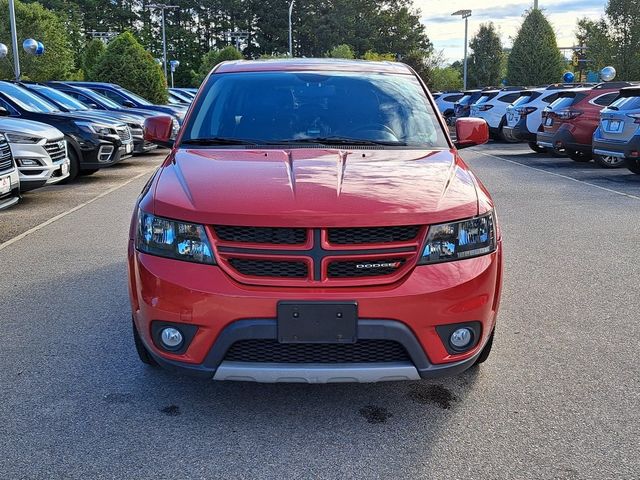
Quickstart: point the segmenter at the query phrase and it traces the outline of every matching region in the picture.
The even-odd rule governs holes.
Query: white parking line
[[[478,151],[473,152],[475,153],[514,164],[550,175],[566,179],[615,194],[638,200],[640,200],[640,196],[638,196],[619,191],[581,180],[565,175],[548,171],[540,168],[535,167],[499,156]]]
[[[45,227],[70,214],[119,189],[140,178],[153,172],[156,167],[154,167],[135,176],[123,183],[115,186],[103,192],[95,197],[51,218],[48,220],[28,230],[5,242],[0,244],[0,251],[9,246],[19,241],[29,235]]]

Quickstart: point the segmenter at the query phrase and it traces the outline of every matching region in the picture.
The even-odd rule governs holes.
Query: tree
[[[469,46],[472,52],[468,60],[468,85],[472,87],[482,87],[499,84],[501,80],[501,67],[503,55],[501,41],[493,23],[489,22],[488,24],[481,24],[479,29],[475,36],[470,41]]]
[[[369,50],[363,56],[363,60],[380,61],[396,61],[396,56],[391,53],[379,53]]]
[[[460,90],[463,88],[463,80],[459,69],[450,66],[448,67],[434,69],[432,73],[432,81],[431,88],[435,91]]]
[[[81,66],[87,80],[93,80],[94,78],[93,71],[106,49],[104,42],[95,38],[87,44],[83,52]]]
[[[551,25],[539,9],[533,9],[528,11],[513,43],[513,47],[509,55],[507,77],[509,83],[515,85],[533,85],[551,83],[560,81],[565,64],[565,60],[558,48],[555,34]]]
[[[204,79],[216,65],[224,61],[243,59],[243,54],[231,45],[220,50],[212,50],[206,53],[202,58],[199,71],[197,74],[196,83],[200,84]]]
[[[355,55],[353,50],[351,46],[346,44],[340,44],[330,50],[326,55],[331,58],[344,59],[354,59]]]
[[[609,0],[606,10],[606,14],[610,27],[610,39],[615,46],[615,52],[614,61],[618,74],[618,79],[637,80],[640,76],[640,0]]]
[[[401,60],[404,63],[410,66],[422,79],[430,89],[433,89],[434,81],[433,75],[434,71],[442,65],[443,61],[443,52],[434,53],[432,48],[427,49],[416,49],[403,56]]]
[[[100,57],[92,72],[95,81],[109,82],[116,83],[147,99],[153,103],[162,104],[167,103],[167,85],[161,68],[150,53],[146,51],[130,32],[124,32],[109,43],[105,51]]]
[[[37,57],[20,52],[20,59],[22,74],[27,78],[34,81],[65,80],[74,74],[74,56],[69,43],[69,38],[63,22],[59,16],[37,4],[26,5],[19,1],[15,1],[17,30],[20,38],[28,36],[38,39],[45,45],[45,54]],[[4,15],[8,10],[8,0],[0,0],[0,10],[3,14],[3,20],[0,24],[0,39],[10,39],[10,29],[8,17]],[[11,48],[8,57],[5,61],[0,62],[0,78],[14,78],[13,68],[13,55]]]

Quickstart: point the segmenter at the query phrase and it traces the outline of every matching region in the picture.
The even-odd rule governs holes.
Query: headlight
[[[430,226],[425,247],[419,264],[430,264],[463,259],[491,253],[496,249],[495,213],[491,212],[482,216],[462,221]]]
[[[36,136],[27,135],[22,133],[9,132],[5,132],[5,136],[7,140],[11,143],[20,144],[36,144],[44,139]]]
[[[203,225],[180,222],[155,216],[138,210],[138,225],[136,239],[136,248],[140,251],[154,255],[186,261],[209,264],[215,264],[212,253],[212,249]]]
[[[107,125],[99,124],[100,123],[90,122],[76,121],[75,124],[81,129],[87,132],[92,133],[103,135],[115,135],[116,131]]]

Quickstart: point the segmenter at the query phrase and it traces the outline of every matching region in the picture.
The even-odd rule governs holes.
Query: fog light
[[[168,349],[176,349],[182,344],[183,340],[183,336],[181,332],[177,329],[170,327],[162,329],[160,337],[164,347]]]
[[[467,328],[459,328],[454,331],[451,335],[450,340],[451,345],[456,349],[464,349],[472,343],[473,339],[473,333],[471,329]]]

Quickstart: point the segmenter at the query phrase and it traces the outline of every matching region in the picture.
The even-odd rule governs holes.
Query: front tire
[[[134,322],[132,319],[132,324],[134,341],[135,347],[139,358],[141,362],[145,364],[151,366],[156,367],[159,365],[156,361],[151,355],[143,343],[138,332]]]
[[[635,174],[636,174],[640,175],[640,160],[627,158],[626,160],[625,158],[625,165],[629,170]]]
[[[536,153],[541,154],[548,153],[548,148],[539,146],[536,142],[529,142],[528,144],[531,150],[532,150]]]
[[[625,161],[624,157],[616,157],[608,155],[595,155],[593,158],[598,165],[604,168],[610,169],[623,167],[625,165]]]

